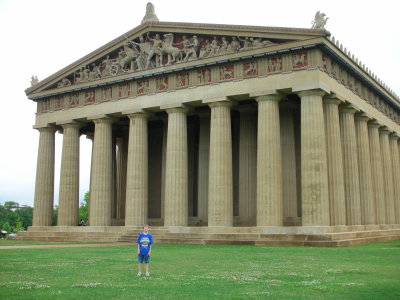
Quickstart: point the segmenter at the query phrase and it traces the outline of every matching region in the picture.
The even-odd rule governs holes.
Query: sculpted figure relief
[[[57,83],[58,88],[69,86],[73,84],[89,82],[111,76],[115,76],[123,73],[141,71],[173,64],[207,58],[222,55],[226,55],[266,47],[276,44],[272,42],[258,37],[238,37],[234,36],[210,37],[199,37],[195,35],[191,37],[184,35],[176,39],[180,42],[174,42],[174,35],[170,33],[163,34],[162,39],[160,33],[156,33],[151,37],[149,31],[145,37],[141,36],[136,40],[129,40],[119,49],[107,55],[103,58],[86,66],[82,66],[72,74]],[[253,70],[249,70],[246,74],[252,74]],[[31,84],[36,83],[33,76]]]

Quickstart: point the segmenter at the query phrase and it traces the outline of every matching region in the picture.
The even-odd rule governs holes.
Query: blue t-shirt
[[[137,240],[137,244],[141,245],[140,246],[140,254],[143,255],[147,255],[150,250],[150,245],[154,244],[153,243],[152,236],[150,233],[146,234],[142,232],[143,233],[140,233]]]

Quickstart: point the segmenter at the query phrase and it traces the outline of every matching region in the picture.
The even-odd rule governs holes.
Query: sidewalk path
[[[128,246],[133,244],[127,243],[106,243],[104,244],[64,244],[58,245],[60,244],[50,245],[31,245],[11,246],[0,246],[0,249],[15,249],[34,248],[68,248],[85,247],[89,247],[110,246]]]

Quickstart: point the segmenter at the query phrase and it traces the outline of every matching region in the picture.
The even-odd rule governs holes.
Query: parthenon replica
[[[157,243],[346,246],[400,238],[400,165],[399,161],[400,99],[373,73],[331,36],[325,28],[326,16],[318,11],[312,29],[163,22],[158,19],[150,2],[145,17],[140,25],[40,82],[33,76],[31,87],[26,90],[27,97],[38,104],[34,128],[40,132],[35,190],[33,224],[27,232],[18,234],[19,239],[34,239],[84,241],[132,241],[142,225],[148,222]],[[91,160],[89,226],[78,226],[79,192],[79,160]],[[54,201],[55,135],[57,131],[63,134],[60,176],[58,226],[51,226]],[[81,134],[93,141],[91,157],[79,157],[79,143]]]

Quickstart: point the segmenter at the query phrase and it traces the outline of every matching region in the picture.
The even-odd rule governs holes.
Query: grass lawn
[[[193,299],[362,299],[400,299],[400,240],[376,244],[344,248],[273,247],[231,246],[155,245],[150,269],[151,279],[137,278],[136,245],[108,247],[28,249],[0,250],[0,299]]]
[[[62,242],[42,241],[32,241],[16,240],[0,239],[0,246],[21,246],[40,245],[56,245],[75,244],[107,244],[103,242],[102,243],[86,242]]]

